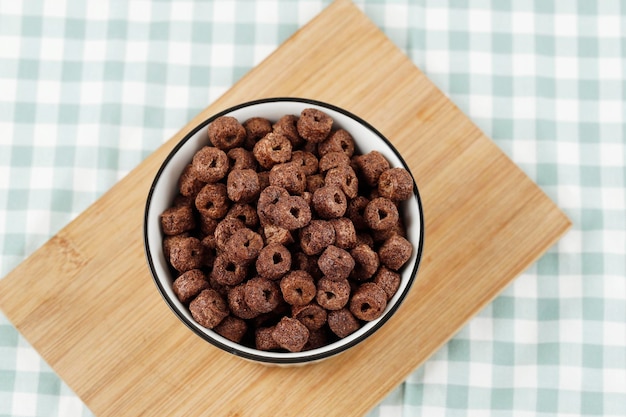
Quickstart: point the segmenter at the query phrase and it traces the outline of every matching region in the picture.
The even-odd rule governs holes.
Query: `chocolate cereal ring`
[[[360,328],[360,324],[348,308],[342,308],[342,309],[329,312],[327,318],[328,325],[331,331],[340,338],[344,338],[353,333]]]
[[[381,246],[379,250],[380,260],[384,265],[393,270],[398,270],[410,259],[413,249],[411,243],[403,237],[396,234],[385,241]]]
[[[383,230],[388,230],[398,223],[399,219],[399,214],[397,208],[393,202],[387,198],[380,197],[372,200],[366,206],[363,216],[367,225],[372,229],[376,231]]]
[[[338,218],[329,220],[335,231],[335,246],[347,250],[354,248],[356,245],[357,240],[357,236],[356,231],[354,225],[351,220],[345,217]]]
[[[353,169],[348,165],[342,165],[328,170],[325,177],[325,185],[335,185],[339,186],[348,198],[352,199],[357,197],[359,184],[357,177]]]
[[[333,245],[329,245],[320,256],[318,260],[318,265],[322,273],[329,279],[337,281],[340,280],[347,279],[354,268],[355,262],[350,253]]]
[[[246,130],[234,117],[226,116],[222,116],[215,119],[208,127],[208,134],[209,140],[213,145],[215,147],[222,150],[227,150],[242,146],[247,135]]]
[[[195,196],[201,189],[205,184],[197,178],[192,164],[188,164],[183,170],[179,178],[178,182],[178,186],[180,194],[186,197]]]
[[[265,169],[269,169],[276,164],[286,162],[291,159],[292,146],[288,138],[275,132],[273,132],[268,134],[256,143],[253,149],[253,153],[258,163]]]
[[[230,203],[228,199],[226,185],[222,183],[216,183],[214,184],[208,184],[204,186],[198,194],[195,201],[196,208],[200,213],[203,216],[209,217],[217,220],[223,218],[226,214],[229,208]]]
[[[274,330],[274,326],[269,327],[261,327],[256,329],[255,334],[255,345],[256,349],[264,351],[276,350],[280,348],[280,345],[276,342],[272,336]]]
[[[288,273],[280,280],[280,288],[284,300],[291,305],[306,305],[314,299],[316,295],[316,287],[313,278],[306,271],[300,270],[296,270]]]
[[[276,204],[274,209],[271,214],[272,223],[291,231],[292,230],[300,229],[308,225],[312,217],[310,207],[302,197],[296,196],[289,196],[279,200]]]
[[[299,135],[309,142],[314,143],[319,143],[325,140],[331,131],[333,121],[331,117],[318,109],[308,108],[302,111],[297,122],[297,128]]]
[[[245,224],[240,220],[236,218],[226,218],[219,222],[215,229],[214,234],[216,242],[216,246],[222,251],[226,250],[226,245],[231,236],[238,230],[245,228]]]
[[[347,209],[347,200],[345,194],[339,186],[333,185],[327,185],[316,190],[313,194],[312,202],[314,210],[321,218],[326,219],[338,218],[343,216]]]
[[[355,145],[354,140],[350,133],[343,129],[339,129],[330,133],[327,139],[318,145],[318,151],[321,156],[323,156],[331,152],[342,152],[349,158],[353,156],[355,149]]]
[[[189,306],[190,312],[195,321],[199,323],[203,327],[211,329],[218,325],[229,313],[227,305],[221,296],[214,289],[205,289],[195,298],[191,301]]]
[[[199,294],[203,290],[209,288],[209,284],[203,272],[198,269],[193,269],[181,274],[173,283],[173,291],[181,303],[187,304]]]
[[[233,316],[229,315],[222,320],[213,330],[217,333],[226,338],[236,343],[241,342],[246,332],[248,327],[245,321],[240,318]]]
[[[185,272],[194,269],[198,269],[202,267],[204,258],[204,248],[200,240],[194,237],[186,237],[172,242],[170,249],[170,255],[169,260],[171,265],[179,272]]]
[[[253,310],[259,313],[268,313],[275,309],[280,304],[280,290],[275,282],[261,277],[255,277],[245,283],[244,292],[244,298],[247,305]]]
[[[252,205],[248,204],[237,203],[232,205],[226,214],[225,219],[231,218],[235,218],[243,222],[246,227],[251,228],[258,226],[259,222],[258,215],[256,209]]]
[[[210,276],[218,283],[222,285],[233,286],[237,285],[244,281],[247,275],[247,269],[245,265],[239,264],[228,258],[230,257],[225,253],[221,253],[215,258],[213,267]]]
[[[371,321],[381,316],[387,305],[387,295],[385,291],[376,284],[372,282],[368,282],[359,286],[351,297],[349,309],[352,314],[357,318],[366,321]]]
[[[222,150],[215,147],[205,146],[193,155],[192,162],[193,171],[196,178],[206,183],[214,183],[225,177],[229,168],[229,161],[226,153]]]
[[[317,158],[313,153],[300,150],[292,152],[291,162],[301,167],[305,175],[308,176],[316,174],[318,170],[318,166],[319,162]]]
[[[246,138],[244,142],[244,147],[249,150],[252,150],[256,142],[272,131],[272,127],[271,123],[268,119],[260,117],[253,117],[248,119],[242,124],[246,131]]]
[[[399,273],[393,271],[382,265],[378,270],[374,276],[374,280],[373,282],[380,286],[384,290],[387,295],[388,302],[395,294],[399,288],[401,281],[401,277]]]
[[[272,337],[277,343],[281,347],[291,352],[298,352],[302,350],[309,338],[309,331],[306,326],[296,319],[288,317],[283,317],[275,326],[272,332]]]
[[[379,178],[382,173],[390,168],[389,162],[386,159],[380,152],[374,150],[368,153],[354,157],[354,162],[361,176],[369,186],[377,186]]]
[[[272,280],[276,280],[280,278],[284,275],[291,269],[292,259],[291,253],[284,245],[275,243],[266,246],[261,250],[256,260],[256,270],[259,276]]]
[[[322,328],[327,321],[327,314],[326,310],[314,302],[304,305],[294,305],[292,308],[292,317],[295,318],[304,324],[311,332]]]
[[[285,115],[278,120],[273,126],[273,131],[284,136],[289,140],[293,148],[300,147],[305,141],[299,134],[297,129],[297,125],[298,117],[294,115]]]
[[[370,247],[364,244],[360,244],[350,251],[350,253],[355,262],[355,267],[350,276],[353,280],[362,281],[371,278],[378,269],[380,262],[378,254]]]
[[[258,312],[249,307],[245,300],[245,284],[241,284],[236,286],[229,289],[227,296],[228,305],[232,314],[242,319],[247,320],[252,319],[258,316],[260,314]]]
[[[317,289],[316,300],[319,305],[328,310],[338,310],[342,308],[347,304],[350,297],[351,288],[347,279],[335,281],[323,276],[317,283]]]
[[[380,175],[378,183],[378,191],[380,195],[394,201],[401,201],[409,199],[413,193],[413,181],[409,172],[402,168],[392,168],[385,171]]]
[[[234,169],[229,172],[227,179],[227,193],[228,197],[232,202],[239,203],[250,203],[258,198],[260,191],[260,186],[257,173],[251,169]]]
[[[178,207],[171,207],[165,210],[160,216],[161,227],[164,234],[172,236],[177,235],[195,228],[196,224],[192,208],[188,206],[180,206]]]
[[[226,242],[224,254],[237,265],[247,265],[256,259],[264,245],[263,240],[259,234],[247,228],[241,228],[234,232],[227,242]]]
[[[328,221],[322,220],[311,220],[308,226],[303,227],[299,233],[300,241],[300,246],[303,252],[307,255],[316,255],[321,253],[325,248],[334,243],[335,239],[335,232],[333,227]]]
[[[319,161],[318,167],[320,172],[324,173],[331,169],[346,165],[346,166],[350,166],[350,159],[345,153],[341,152],[328,152],[321,157]]]
[[[292,162],[288,162],[286,163],[278,164],[274,165],[270,171],[269,177],[270,185],[281,187],[288,191],[291,194],[302,194],[306,189],[307,184],[305,172],[299,164]]]
[[[240,148],[234,148],[228,151],[227,155],[230,161],[231,169],[249,169],[256,170],[257,166],[257,162],[252,152],[244,148],[238,147]]]

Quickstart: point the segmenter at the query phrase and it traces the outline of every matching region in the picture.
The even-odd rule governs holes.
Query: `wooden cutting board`
[[[530,180],[395,47],[373,23],[348,1],[340,0],[331,5],[149,157],[82,214],[0,282],[0,306],[11,321],[96,415],[231,416],[340,416],[364,414],[410,374],[526,268],[547,250],[570,226],[569,220]],[[213,348],[180,323],[161,298],[147,268],[142,245],[142,225],[144,205],[151,182],[165,156],[194,124],[235,103],[271,96],[297,96],[321,100],[341,106],[369,121],[393,142],[409,164],[421,193],[425,214],[425,251],[418,277],[406,301],[391,320],[368,341],[339,356],[317,364],[288,368],[270,367],[248,362]]]

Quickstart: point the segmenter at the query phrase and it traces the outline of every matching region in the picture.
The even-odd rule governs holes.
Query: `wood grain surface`
[[[562,212],[451,102],[350,1],[336,1],[292,37],[65,228],[0,282],[0,306],[6,315],[97,416],[189,416],[335,416],[362,415],[387,395],[514,279],[548,249],[571,225]],[[323,362],[302,367],[271,367],[244,361],[209,345],[180,323],[161,298],[147,268],[142,245],[142,225],[146,195],[162,160],[194,124],[229,106],[243,101],[274,96],[298,96],[325,101],[343,107],[367,120],[392,141],[408,163],[420,190],[425,213],[425,250],[417,280],[399,312],[368,341],[343,354]]]

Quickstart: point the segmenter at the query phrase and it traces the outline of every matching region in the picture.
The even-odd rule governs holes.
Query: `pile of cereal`
[[[392,167],[381,153],[355,154],[354,138],[344,129],[333,129],[333,118],[320,110],[308,108],[298,116],[287,115],[274,122],[256,116],[242,123],[234,118],[225,116],[216,119],[207,127],[210,144],[199,150],[178,179],[179,193],[172,206],[161,214],[164,252],[176,277],[172,289],[198,323],[237,343],[258,349],[295,352],[324,346],[357,331],[363,323],[380,317],[400,284],[400,270],[410,257],[413,249],[405,234],[397,203],[413,196],[413,181],[407,170]]]

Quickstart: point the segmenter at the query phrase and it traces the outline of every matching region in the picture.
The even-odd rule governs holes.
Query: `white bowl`
[[[393,167],[409,168],[397,150],[380,132],[356,115],[332,105],[313,100],[296,98],[271,98],[248,102],[229,108],[203,121],[178,143],[165,160],[157,173],[149,192],[145,209],[144,230],[144,242],[147,261],[155,282],[165,301],[181,321],[199,336],[217,347],[240,357],[267,364],[304,364],[327,358],[345,351],[359,343],[366,343],[366,339],[375,332],[394,314],[409,291],[416,276],[422,253],[424,236],[423,212],[418,190],[415,184],[412,198],[401,203],[401,214],[406,227],[407,238],[413,245],[412,256],[400,271],[401,281],[399,289],[389,302],[384,312],[378,319],[365,323],[360,329],[348,336],[328,345],[312,350],[292,353],[262,351],[233,342],[198,324],[192,317],[187,307],[178,300],[172,289],[173,277],[162,249],[163,235],[160,226],[160,214],[170,206],[177,194],[177,181],[184,168],[189,164],[195,152],[208,144],[207,126],[218,117],[228,115],[242,122],[252,117],[262,117],[275,121],[287,114],[299,115],[304,108],[317,108],[331,116],[334,122],[333,127],[346,129],[354,138],[357,152],[363,154],[375,150],[381,152]]]

